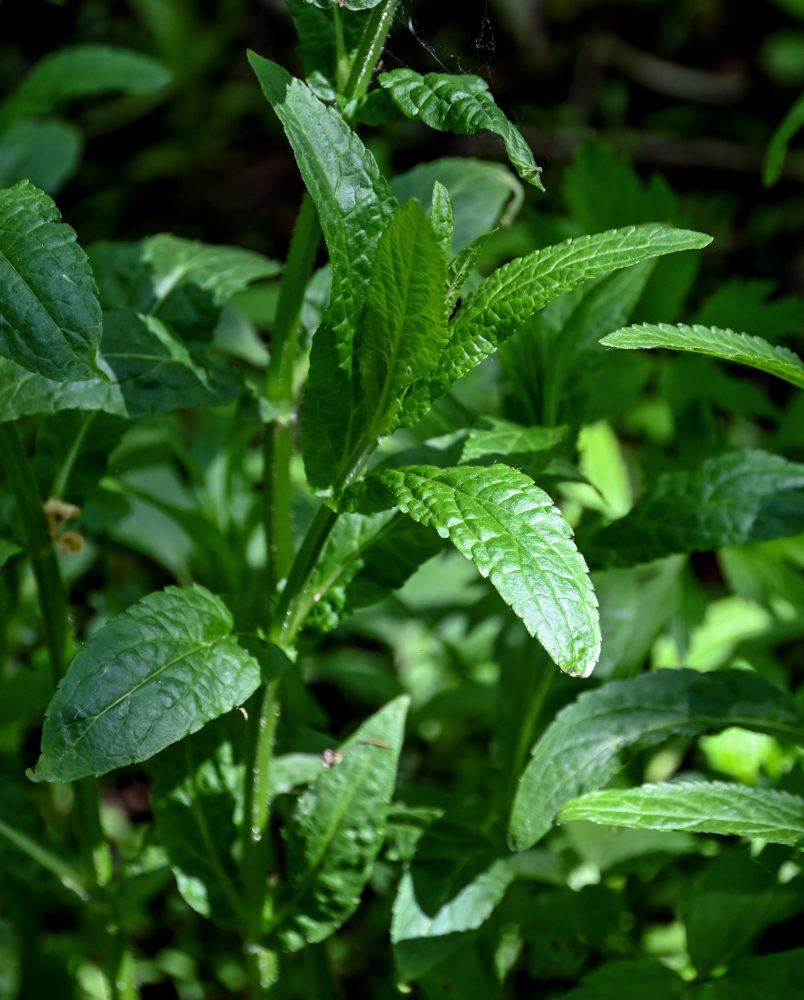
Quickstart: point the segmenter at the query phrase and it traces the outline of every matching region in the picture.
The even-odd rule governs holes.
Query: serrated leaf
[[[511,857],[496,857],[488,850],[471,852],[466,844],[456,844],[459,860],[440,858],[435,862],[415,864],[403,874],[394,903],[391,930],[391,938],[398,977],[404,982],[419,978],[432,967],[442,961],[465,941],[465,934],[482,926],[497,907],[517,873]]]
[[[712,239],[702,234],[655,225],[643,225],[571,239],[521,257],[499,268],[469,293],[450,324],[450,339],[435,377],[423,390],[412,393],[405,409],[407,421],[418,419],[438,396],[444,393],[459,378],[492,353],[550,300],[587,280],[663,254],[706,246]]]
[[[433,187],[430,216],[430,223],[446,260],[450,259],[454,229],[454,217],[451,203],[447,189],[440,181],[436,181]]]
[[[795,535],[804,531],[804,465],[787,461],[780,456],[760,451],[747,450],[720,455],[706,460],[696,469],[662,474],[646,496],[642,497],[628,515],[612,523],[587,540],[583,538],[582,547],[594,566],[629,566],[679,552],[705,551],[720,547]]]
[[[220,599],[201,586],[173,587],[146,596],[93,635],[72,662],[48,708],[42,739],[42,751],[34,776],[35,780],[69,781],[147,759],[164,748],[201,728],[205,723],[244,702],[261,682],[259,663],[232,637],[232,615]]]
[[[548,832],[559,809],[570,799],[608,783],[640,749],[662,743],[672,736],[682,734],[691,736],[736,725],[799,743],[804,737],[804,722],[787,693],[757,675],[741,670],[706,673],[690,670],[663,670],[622,681],[615,681],[579,697],[576,702],[561,711],[536,744],[521,779],[512,811],[508,835],[517,851],[529,848]]]
[[[453,251],[460,251],[498,225],[509,225],[523,201],[522,187],[516,177],[502,165],[469,158],[444,158],[419,164],[408,171],[393,178],[390,183],[391,194],[402,204],[415,197],[428,210],[434,184],[438,180],[446,188],[452,204],[454,224]]]
[[[804,125],[804,93],[799,98],[790,108],[774,132],[767,150],[763,172],[763,180],[766,186],[770,186],[778,181],[782,173],[790,142]]]
[[[152,784],[151,800],[157,832],[166,849],[181,895],[193,909],[219,924],[231,924],[241,917],[241,889],[231,849],[237,842],[242,815],[242,795],[245,766],[237,757],[235,747],[245,738],[246,722],[238,712],[233,721],[226,716],[206,726],[200,731],[163,751],[149,767]]]
[[[355,348],[360,369],[362,390],[370,413],[372,437],[385,435],[396,426],[396,419],[407,388],[431,375],[437,366],[440,352],[447,337],[446,318],[444,314],[445,260],[437,239],[419,203],[411,200],[396,213],[377,245],[375,263],[367,295],[366,311],[358,329]]]
[[[73,173],[78,163],[82,145],[81,134],[73,125],[58,121],[18,119],[0,133],[0,188],[10,187],[22,180],[26,179],[53,196]]]
[[[352,379],[354,330],[363,308],[377,244],[397,207],[372,155],[335,110],[324,105],[301,80],[295,79],[279,66],[249,51],[249,61],[294,150],[302,178],[317,208],[332,267],[332,290],[330,307],[313,340],[308,381],[302,407],[303,450],[308,480],[315,489],[331,486],[347,456],[349,419],[354,408]]]
[[[407,118],[421,121],[434,129],[461,134],[472,134],[486,129],[502,138],[509,158],[520,177],[530,184],[544,191],[540,176],[540,169],[536,165],[530,149],[520,133],[509,121],[496,104],[485,80],[478,76],[431,73],[424,76],[410,69],[402,68],[378,76],[377,81]]]
[[[57,381],[88,378],[97,375],[95,362],[101,335],[101,312],[95,285],[86,255],[76,242],[75,231],[60,221],[60,214],[52,199],[25,180],[12,188],[0,191],[0,352],[24,368]]]
[[[804,799],[785,792],[720,782],[693,781],[689,780],[644,785],[637,788],[595,791],[566,803],[559,812],[559,821],[583,819],[598,823],[628,827],[756,837],[775,843],[795,846],[804,842]]]
[[[528,462],[532,462],[535,456],[541,456],[545,464],[551,452],[567,438],[568,430],[567,426],[551,427],[536,426],[528,427],[501,418],[484,417],[470,432],[461,454],[461,464],[470,464],[484,458],[488,463],[502,461],[520,468]]]
[[[615,331],[600,340],[606,346],[626,349],[659,348],[690,352],[715,357],[749,366],[781,378],[804,389],[804,363],[800,357],[789,349],[771,344],[762,338],[721,328],[698,325],[636,324]]]
[[[327,770],[323,770],[314,785],[300,798],[293,821],[284,830],[287,842],[289,882],[278,902],[278,909],[265,931],[276,931],[286,948],[295,950],[326,938],[355,911],[385,837],[387,810],[394,788],[409,699],[404,696],[390,702],[363,724],[351,738],[339,748],[341,759]]]
[[[804,299],[790,295],[781,296],[775,295],[776,283],[772,280],[748,280],[742,276],[724,281],[705,299],[695,315],[694,323],[705,326],[714,326],[740,330],[755,336],[760,336],[773,343],[795,334],[804,324]]]
[[[379,4],[382,0],[307,0],[308,3],[323,10],[331,10],[334,5],[355,11],[359,11],[371,9]]]
[[[158,319],[123,311],[105,313],[101,356],[98,363],[107,376],[69,381],[55,381],[29,371],[5,359],[0,359],[0,420],[14,420],[23,416],[67,410],[98,410],[132,419],[181,408],[223,404],[241,395],[245,388],[220,365],[208,367],[198,362]]]
[[[170,83],[171,75],[163,65],[153,58],[131,50],[101,45],[86,44],[63,49],[41,59],[25,77],[16,90],[0,106],[0,120],[46,113],[63,103],[74,98],[112,92],[147,93],[162,89]]]
[[[380,502],[392,503],[418,522],[434,528],[447,539],[486,576],[560,668],[568,673],[585,676],[591,672],[600,652],[600,637],[597,604],[584,561],[573,543],[571,529],[547,495],[524,474],[501,464],[487,467],[463,467],[448,469],[425,466],[391,469],[369,475],[361,486],[367,498],[374,494]]]

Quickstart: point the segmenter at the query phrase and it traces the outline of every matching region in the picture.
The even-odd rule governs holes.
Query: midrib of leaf
[[[306,872],[304,877],[292,896],[272,918],[267,933],[279,927],[310,887],[323,861],[329,847],[340,827],[345,815],[352,803],[363,780],[372,767],[371,757],[367,756],[365,764],[357,779],[353,784],[347,795],[342,806],[333,818],[320,848]]]
[[[241,911],[240,902],[236,890],[220,860],[210,833],[204,812],[200,807],[199,802],[202,796],[198,794],[197,771],[193,769],[193,764],[189,748],[189,741],[183,740],[185,761],[188,775],[192,774],[193,795],[191,793],[191,809],[199,830],[213,869],[226,898],[234,913],[238,915]]]
[[[172,666],[205,648],[207,649],[206,661],[203,666],[206,667],[213,646],[227,636],[220,636],[206,642],[202,642],[170,660],[142,680],[113,702],[106,706],[94,716],[85,716],[79,720],[75,720],[74,725],[87,719],[91,719],[90,723],[73,743],[66,749],[64,753],[71,752],[82,743],[96,723],[107,713],[126,700],[144,686],[160,676],[163,672]],[[157,646],[165,640],[140,641],[135,644],[116,651],[116,655],[124,654],[133,650],[151,646]],[[145,734],[150,732],[159,719],[155,719]],[[126,720],[123,719],[117,729],[118,734]],[[63,753],[59,759],[63,759]]]

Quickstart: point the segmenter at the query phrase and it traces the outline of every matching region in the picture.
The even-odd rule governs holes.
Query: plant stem
[[[63,499],[66,492],[68,481],[87,432],[99,411],[89,411],[84,416],[80,426],[71,443],[51,488],[52,495]]]
[[[291,503],[290,464],[293,452],[294,424],[292,409],[295,398],[294,376],[298,342],[299,321],[306,286],[312,271],[320,235],[320,227],[315,206],[309,194],[304,195],[291,242],[280,292],[272,335],[272,349],[266,377],[265,395],[269,402],[278,407],[286,407],[287,412],[266,425],[263,438],[264,474],[263,514],[266,537],[266,590],[273,594],[277,582],[287,576],[293,554],[293,539],[291,517]]]
[[[339,5],[335,2],[332,7],[333,23],[336,46],[336,85],[338,92],[343,93],[351,69],[345,45],[342,16]]]
[[[354,58],[348,80],[342,92],[346,100],[359,99],[366,93],[373,73],[391,27],[398,0],[384,0],[371,10],[358,50]]]

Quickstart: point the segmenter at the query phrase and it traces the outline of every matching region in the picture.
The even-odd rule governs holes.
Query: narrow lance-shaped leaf
[[[109,622],[88,641],[71,664],[48,708],[42,739],[42,752],[34,775],[34,780],[69,781],[147,759],[247,699],[261,682],[259,663],[232,637],[232,616],[221,600],[202,587],[195,585],[184,588],[172,587],[149,595]]]
[[[804,92],[789,110],[775,131],[767,150],[763,173],[763,181],[767,187],[777,182],[782,173],[790,142],[804,125]]]
[[[663,474],[649,493],[640,500],[628,515],[612,523],[581,544],[593,566],[627,566],[682,552],[705,551],[720,547],[795,535],[804,531],[804,465],[787,461],[780,456],[760,451],[746,450],[708,458],[697,469]]]
[[[74,230],[60,221],[60,213],[51,199],[27,181],[23,181],[12,188],[0,191],[0,352],[24,368],[54,380],[86,379],[98,374],[95,362],[101,335],[101,312],[94,281],[85,252],[77,245]]]
[[[540,171],[527,144],[518,130],[509,121],[496,104],[485,80],[478,76],[431,73],[424,76],[410,69],[403,68],[379,75],[378,82],[405,115],[440,131],[451,131],[457,134],[473,134],[482,130],[489,130],[502,138],[510,161],[522,179],[542,190]]]
[[[335,110],[320,102],[306,85],[275,64],[250,51],[249,60],[265,94],[282,123],[295,154],[302,178],[317,208],[332,267],[332,291],[330,307],[315,336],[310,359],[310,371],[302,408],[303,451],[308,479],[314,488],[330,487],[341,468],[348,445],[348,429],[354,406],[354,387],[352,383],[354,330],[363,308],[378,241],[397,207],[372,155]]]
[[[388,433],[395,425],[395,418],[408,387],[428,376],[435,368],[447,334],[443,300],[446,275],[444,255],[420,204],[411,200],[395,215],[377,246],[375,265],[368,291],[366,310],[359,328],[356,351],[360,368],[362,388],[370,414],[372,437]]]
[[[391,469],[369,475],[347,501],[396,505],[413,519],[436,529],[441,536],[446,538],[486,576],[562,670],[584,677],[591,672],[599,656],[600,638],[597,604],[584,561],[573,543],[571,529],[547,495],[524,474],[501,464],[487,467],[463,467],[447,469],[425,466]]]
[[[350,10],[359,11],[370,9],[378,5],[382,0],[307,0],[308,3],[321,9],[330,10],[336,5],[345,7]]]
[[[705,247],[712,238],[692,231],[670,229],[657,223],[624,228],[568,240],[521,257],[497,269],[468,295],[451,322],[449,343],[442,354],[438,372],[429,385],[411,395],[405,406],[405,418],[408,423],[419,419],[437,397],[445,392],[459,378],[492,353],[550,300],[589,279],[663,254]]]
[[[804,722],[787,692],[751,672],[739,670],[706,673],[690,670],[663,670],[622,681],[609,682],[599,689],[582,694],[577,701],[563,709],[535,745],[521,779],[513,807],[509,830],[510,843],[518,850],[527,849],[548,832],[560,807],[572,798],[598,788],[610,781],[637,751],[665,742],[670,736],[698,734],[735,726],[766,733],[794,743],[804,741]]]
[[[130,50],[108,46],[87,44],[64,49],[43,58],[25,77],[17,89],[0,107],[0,120],[26,115],[38,115],[49,111],[66,101],[79,97],[112,92],[147,93],[162,89],[171,81],[171,74],[161,63],[149,56]]]
[[[796,846],[804,842],[804,799],[785,792],[721,782],[689,781],[674,781],[628,789],[617,789],[593,792],[567,803],[558,814],[561,821],[581,819],[603,824],[659,830],[679,830],[702,833],[759,837],[774,843]]]
[[[390,702],[363,724],[351,738],[336,751],[335,761],[300,798],[293,822],[285,828],[288,851],[289,884],[280,896],[267,931],[276,931],[286,947],[295,950],[326,938],[346,920],[357,907],[386,834],[386,814],[394,788],[409,699],[405,695]]]
[[[431,202],[430,223],[441,247],[444,257],[448,260],[451,255],[452,242],[454,231],[454,216],[451,202],[447,188],[438,179],[434,184]]]
[[[628,349],[653,348],[664,348],[706,355],[746,365],[783,379],[800,388],[804,388],[804,361],[792,351],[784,347],[773,345],[762,338],[721,328],[698,325],[636,324],[618,330],[601,339],[600,343],[612,347]]]

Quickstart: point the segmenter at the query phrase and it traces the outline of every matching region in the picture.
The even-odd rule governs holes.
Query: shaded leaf
[[[581,985],[575,989],[559,995],[559,1000],[644,1000],[648,997],[660,997],[664,1000],[672,1000],[686,996],[686,985],[675,972],[665,966],[658,959],[646,958],[642,959],[609,962],[585,977]]]
[[[145,760],[246,700],[261,682],[259,663],[232,637],[232,616],[222,601],[201,586],[171,587],[147,596],[113,619],[91,637],[72,662],[49,706],[42,737],[42,750],[34,780],[69,781],[91,774],[101,774],[120,766]]]
[[[585,676],[592,670],[599,654],[600,636],[596,602],[584,561],[572,542],[572,531],[550,499],[524,474],[499,464],[488,467],[460,467],[446,470],[424,465],[373,473],[354,491],[355,502],[393,504],[415,520],[434,528],[477,566],[480,573],[490,581],[562,670]]]
[[[163,65],[151,57],[130,50],[101,45],[87,44],[63,49],[41,59],[0,107],[0,119],[8,119],[25,115],[48,113],[59,105],[74,98],[112,92],[147,93],[163,89],[171,82],[171,75]]]
[[[0,352],[21,366],[53,380],[85,379],[98,374],[95,362],[101,335],[101,313],[94,281],[85,253],[75,241],[75,232],[60,220],[60,213],[51,199],[26,180],[11,188],[0,191]]]
[[[757,675],[741,670],[702,673],[692,670],[663,670],[622,681],[613,681],[596,690],[582,694],[575,702],[562,710],[535,745],[521,779],[512,811],[509,829],[510,842],[518,851],[530,847],[548,832],[559,809],[570,799],[608,783],[639,750],[665,742],[671,735],[692,735],[737,725],[799,743],[804,737],[804,723],[787,693]]]
[[[286,947],[295,950],[326,938],[346,920],[356,908],[385,837],[387,809],[393,792],[409,700],[406,695],[390,702],[363,724],[349,740],[339,748],[341,759],[330,768],[322,771],[317,781],[299,800],[293,822],[284,829],[288,853],[288,884],[277,902],[277,908],[266,931],[276,931]]]
[[[804,961],[804,949],[794,949],[771,954],[760,955],[743,959],[735,963],[722,978],[714,980],[702,987],[700,992],[696,993],[695,1000],[754,1000],[758,997],[768,1000],[789,1000],[800,990],[802,961]]]
[[[780,456],[761,451],[745,450],[708,458],[697,469],[665,473],[659,477],[654,487],[640,499],[628,515],[613,522],[588,539],[582,538],[581,545],[593,566],[628,566],[678,552],[705,551],[719,547],[794,535],[804,531],[804,465],[788,462]]]
[[[763,180],[766,186],[776,183],[781,176],[790,142],[804,125],[804,94],[802,94],[789,110],[773,134],[771,141],[766,152],[766,157],[763,172]]]
[[[406,116],[421,121],[434,129],[461,134],[472,134],[487,129],[503,139],[509,159],[521,178],[530,184],[544,190],[540,177],[540,169],[536,165],[530,149],[520,133],[508,120],[496,104],[485,80],[478,76],[431,73],[424,76],[410,69],[402,68],[378,76],[377,81]]]
[[[636,828],[663,830],[680,830],[701,833],[758,837],[771,842],[795,846],[804,841],[804,799],[785,792],[720,782],[690,781],[674,781],[661,784],[648,784],[636,788],[595,791],[566,803],[559,812],[559,820],[584,819],[599,823]]]
[[[82,146],[82,138],[77,129],[71,125],[58,121],[18,119],[0,134],[0,188],[5,188],[27,179],[37,187],[53,195],[74,172],[78,162]]]
[[[600,343],[610,347],[631,349],[659,347],[711,356],[746,365],[776,376],[804,389],[804,363],[798,355],[786,348],[773,345],[761,338],[716,327],[658,324],[637,324],[617,330],[601,339]]]

